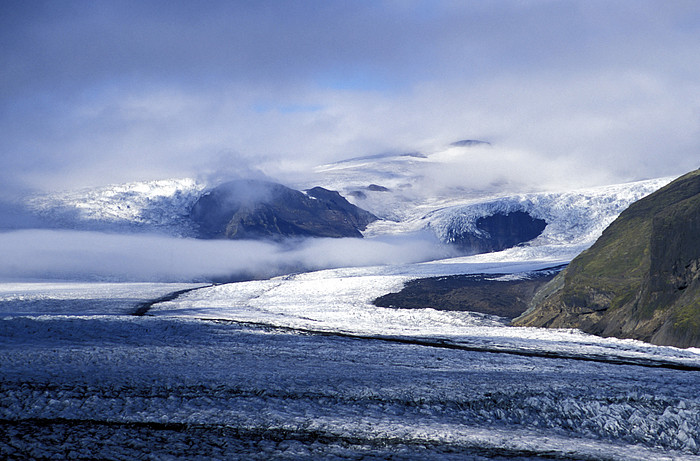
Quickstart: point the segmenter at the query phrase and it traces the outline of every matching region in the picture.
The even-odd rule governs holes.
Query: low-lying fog
[[[173,281],[203,281],[268,277],[287,273],[328,268],[412,263],[447,257],[454,254],[429,234],[418,234],[370,239],[308,239],[280,242],[183,239],[150,234],[113,234],[80,231],[35,229],[0,233],[0,279],[41,279],[175,282]]]

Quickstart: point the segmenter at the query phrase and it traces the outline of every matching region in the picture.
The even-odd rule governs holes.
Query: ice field
[[[474,272],[498,274],[542,269],[554,261],[485,263],[482,256],[438,263],[328,270],[262,280],[204,287],[192,284],[33,283],[0,285],[0,455],[5,459],[39,458],[170,459],[455,459],[700,459],[700,351],[648,345],[637,341],[598,338],[569,330],[546,330],[508,327],[504,319],[472,313],[378,308],[370,303],[375,296],[400,288],[405,280],[419,276]],[[193,289],[169,300],[166,294]],[[129,315],[141,309],[146,315]]]

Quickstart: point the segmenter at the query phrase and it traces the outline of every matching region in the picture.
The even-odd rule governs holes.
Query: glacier
[[[156,283],[44,279],[0,282],[0,457],[47,459],[253,459],[538,460],[700,460],[700,349],[683,349],[588,335],[573,329],[512,328],[504,318],[471,312],[452,312],[429,309],[400,310],[375,306],[372,301],[416,278],[482,273],[496,280],[508,280],[566,263],[588,246],[628,204],[670,182],[671,177],[566,191],[480,191],[421,189],[421,171],[435,161],[434,155],[402,154],[359,158],[317,168],[317,176],[292,186],[302,189],[316,185],[339,190],[354,203],[384,218],[369,227],[364,235],[373,253],[382,239],[424,232],[445,243],[451,231],[472,230],[477,218],[498,212],[523,211],[548,222],[543,234],[528,243],[495,253],[417,259],[391,252],[394,262],[368,265],[367,260],[327,256],[337,252],[357,253],[361,248],[323,240],[283,249],[288,258],[310,245],[329,259],[321,265],[262,279],[216,284],[177,280]],[[185,212],[209,185],[190,179],[137,183],[34,197],[26,204],[57,227],[84,231],[97,240],[100,232],[142,232],[166,234],[186,243],[191,235]]]
[[[466,205],[449,206],[431,212],[418,220],[424,227],[432,229],[442,241],[449,241],[450,235],[457,233],[476,232],[476,219],[499,213],[506,214],[517,211],[528,213],[531,217],[545,220],[547,225],[543,233],[528,245],[537,246],[556,244],[562,244],[579,246],[592,244],[607,226],[632,203],[669,183],[671,178],[656,179],[625,184],[554,193],[550,192],[513,195]]]
[[[0,284],[0,434],[0,454],[11,460],[13,456],[123,459],[139,457],[205,459],[237,458],[254,459],[521,459],[691,460],[700,458],[700,350],[655,346],[637,341],[595,337],[578,331],[510,327],[504,318],[473,313],[379,308],[370,303],[374,296],[400,288],[406,280],[419,276],[471,272],[492,274],[496,279],[517,277],[548,266],[552,261],[484,261],[483,254],[444,262],[325,270],[222,285],[47,282]],[[133,316],[145,302],[149,307],[145,315]],[[180,296],[165,296],[177,290]]]
[[[416,169],[415,160],[427,161],[422,157],[403,155],[397,158],[381,157],[369,166],[366,160],[358,165],[351,163],[358,171],[344,172],[342,178],[347,184],[337,188],[346,193],[349,201],[383,218],[369,225],[363,235],[368,238],[413,234],[423,231],[431,232],[441,243],[450,243],[452,234],[476,231],[477,219],[499,213],[524,212],[535,218],[545,220],[547,225],[541,235],[523,246],[544,251],[560,252],[566,249],[573,256],[592,244],[607,226],[631,203],[657,190],[671,181],[671,177],[573,190],[499,195],[491,193],[471,198],[461,190],[450,190],[438,196],[429,194],[405,196],[401,191],[367,191],[368,199],[359,199],[348,194],[358,183],[383,182],[387,174],[383,169],[377,178],[371,174],[377,163],[388,169],[401,165],[401,171]],[[85,190],[32,196],[26,203],[28,209],[44,218],[55,227],[61,228],[118,232],[133,231],[164,234],[181,237],[192,237],[196,234],[188,217],[192,205],[210,187],[193,179],[186,178],[125,184]],[[339,182],[326,180],[321,182],[326,187],[340,186]],[[300,183],[296,187],[309,188],[315,183]],[[407,180],[412,177],[406,172],[402,179]]]
[[[579,332],[513,329],[497,319],[467,313],[401,312],[371,307],[353,298],[358,288],[380,291],[392,283],[372,276],[321,273],[290,280],[247,282],[204,288],[153,306],[150,316],[115,315],[111,295],[131,287],[132,298],[121,305],[136,307],[137,299],[155,295],[153,286],[90,284],[71,288],[79,299],[92,298],[95,312],[73,315],[69,293],[58,295],[51,314],[2,315],[0,325],[0,452],[5,458],[22,457],[106,458],[273,459],[538,459],[697,460],[700,420],[700,352],[592,337]],[[305,308],[309,296],[317,299],[317,307]],[[13,304],[21,302],[14,293],[6,295]],[[327,312],[320,307],[333,300],[334,304]],[[39,293],[49,300],[50,286]],[[346,285],[337,300],[331,294]]]

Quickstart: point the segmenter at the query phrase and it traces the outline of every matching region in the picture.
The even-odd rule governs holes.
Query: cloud
[[[681,173],[694,167],[700,140],[699,44],[700,5],[694,2],[622,1],[521,2],[386,1],[374,2],[208,2],[205,7],[182,1],[110,2],[23,2],[9,0],[0,5],[0,131],[0,183],[4,189],[40,188],[46,190],[178,176],[206,176],[223,168],[230,175],[246,176],[251,171],[282,179],[304,175],[314,164],[390,150],[435,150],[459,138],[486,138],[521,160],[515,164],[539,163],[539,171],[553,168],[551,176],[573,174],[590,183]],[[507,160],[505,172],[497,172],[494,160],[492,177],[513,176],[518,170]],[[542,183],[542,173],[529,182]]]
[[[278,244],[261,241],[221,241],[185,239],[152,235],[134,234],[124,235],[58,230],[20,230],[0,233],[0,253],[4,255],[0,263],[0,279],[40,279],[122,281],[204,281],[233,279],[262,278],[305,270],[314,270],[327,268],[409,263],[429,260],[450,255],[449,250],[437,243],[434,238],[426,235],[405,236],[378,240],[372,239],[308,239],[302,242]]]
[[[202,5],[186,1],[6,1],[0,2],[0,210],[0,228],[9,229],[44,226],[14,203],[33,190],[51,191],[126,182],[188,176],[214,183],[233,178],[271,178],[296,187],[316,186],[312,168],[318,164],[385,152],[425,152],[443,160],[425,168],[422,188],[436,190],[446,187],[507,192],[549,188],[567,188],[681,174],[696,167],[700,140],[700,42],[700,3],[651,0],[498,1],[402,0],[342,2],[212,1]],[[225,276],[267,276],[294,270],[428,260],[445,251],[429,239],[414,236],[393,240],[311,240],[289,247],[262,242],[210,242],[142,235],[122,235],[50,230],[18,230],[0,233],[0,277],[138,280],[191,280]],[[451,142],[464,138],[490,140],[491,148],[446,149]]]

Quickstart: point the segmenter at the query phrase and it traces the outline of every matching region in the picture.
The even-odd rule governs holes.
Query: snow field
[[[186,216],[204,189],[205,185],[189,178],[130,183],[85,190],[38,196],[34,197],[28,201],[29,208],[37,213],[69,228],[100,229],[104,227],[123,230],[136,229],[158,230],[169,234],[182,235],[191,235],[192,231],[186,221]]]
[[[0,317],[51,315],[122,315],[131,313],[139,303],[158,298],[174,291],[202,286],[202,284],[164,283],[96,283],[45,281],[47,282],[10,282],[0,283]]]
[[[149,314],[164,317],[219,319],[322,332],[337,332],[363,336],[377,336],[429,341],[488,350],[548,353],[580,357],[666,363],[681,366],[700,367],[700,355],[692,350],[653,346],[639,341],[597,337],[574,330],[561,330],[507,327],[502,318],[469,312],[454,312],[429,309],[388,309],[374,306],[371,301],[385,293],[400,290],[405,282],[413,277],[409,276],[410,267],[396,268],[396,275],[376,275],[385,268],[341,269],[314,272],[275,278],[270,280],[233,283],[193,291],[174,300],[154,305]],[[459,265],[442,267],[432,264],[441,273],[451,267],[465,273],[467,262]],[[472,270],[484,267],[477,264]]]

